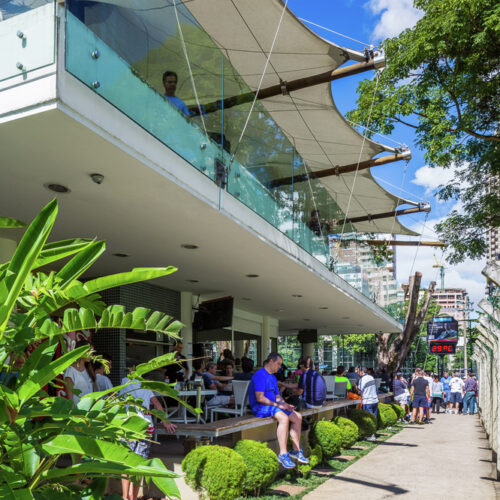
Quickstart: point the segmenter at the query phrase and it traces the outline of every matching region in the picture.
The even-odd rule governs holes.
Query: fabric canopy
[[[308,28],[287,9],[283,12],[284,3],[280,0],[190,0],[185,5],[224,54],[252,90],[257,90],[278,25],[279,30],[261,88],[333,70],[349,60],[364,61],[364,54],[340,47],[322,38]],[[342,116],[334,104],[330,82],[261,101],[263,105],[283,131],[312,171],[316,171],[366,160],[384,152],[395,153],[395,149],[367,139],[363,142],[363,138]],[[351,218],[394,211],[402,203],[418,204],[389,193],[376,182],[368,169],[359,171],[354,182],[355,173],[346,174],[324,178],[320,181],[347,217]],[[383,219],[356,223],[355,228],[360,232],[393,233],[411,235],[416,234],[391,217]],[[349,204],[351,188],[353,193]]]

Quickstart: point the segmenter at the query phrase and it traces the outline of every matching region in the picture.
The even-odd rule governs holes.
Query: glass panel
[[[307,173],[309,169],[283,131],[276,124],[262,102],[257,101],[250,115],[251,102],[231,106],[222,100],[250,92],[244,80],[231,65],[224,53],[200,26],[184,5],[166,0],[164,6],[144,8],[142,2],[130,0],[125,7],[109,3],[68,0],[66,24],[66,69],[149,132],[286,235],[326,266],[332,268],[330,248],[334,250],[333,266],[337,264],[336,246],[329,244],[328,235],[340,230],[333,222],[345,217],[333,198],[318,180],[294,179]],[[359,277],[352,281],[359,290],[369,294]],[[272,181],[284,178],[290,180],[274,188]],[[339,261],[337,268],[342,269],[343,263]],[[346,226],[346,231],[354,231],[352,227]]]
[[[0,81],[21,75],[25,80],[30,72],[55,62],[55,0],[28,0],[0,1]]]

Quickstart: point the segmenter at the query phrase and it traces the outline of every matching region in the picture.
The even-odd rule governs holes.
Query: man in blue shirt
[[[167,70],[163,75],[162,81],[164,86],[165,92],[164,96],[186,116],[191,116],[192,114],[183,100],[179,98],[175,95],[178,79],[177,73]]]
[[[445,412],[447,413],[451,413],[451,410],[452,404],[450,401],[450,390],[451,392],[450,385],[451,378],[448,373],[449,372],[444,372],[443,376],[440,381],[443,385],[443,389],[445,394],[444,396],[444,400],[446,408]]]
[[[295,407],[285,402],[279,393],[277,380],[274,375],[282,367],[283,358],[277,353],[271,353],[264,363],[264,367],[259,370],[253,375],[249,388],[249,403],[254,414],[260,418],[273,417],[278,421],[277,436],[280,452],[277,458],[284,468],[290,469],[295,467],[294,460],[302,464],[308,464],[309,460],[304,456],[300,446],[302,416],[295,411]],[[293,449],[289,454],[287,450],[287,442],[289,430]]]

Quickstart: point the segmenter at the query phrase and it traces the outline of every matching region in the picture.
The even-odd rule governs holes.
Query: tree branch
[[[404,125],[411,127],[415,129],[419,129],[417,128],[419,127],[412,124],[406,122],[397,117],[394,117],[393,119],[403,124]]]

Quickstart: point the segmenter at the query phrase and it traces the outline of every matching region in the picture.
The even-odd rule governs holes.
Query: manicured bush
[[[306,465],[299,465],[298,467],[303,477],[306,478],[309,476],[311,470],[319,465],[323,462],[323,452],[321,446],[318,444],[311,449],[311,453],[309,457],[310,463]]]
[[[243,484],[243,492],[252,494],[252,496],[258,496],[260,491],[272,483],[275,478],[279,465],[276,454],[268,448],[266,443],[249,440],[241,440],[235,446],[234,451],[241,455],[247,468],[247,473],[246,478]]]
[[[341,448],[342,440],[342,435],[338,426],[331,421],[322,420],[315,423],[311,428],[309,435],[310,444],[313,448],[317,445],[320,446],[325,457],[330,457],[339,453]]]
[[[402,419],[405,417],[406,413],[406,412],[400,405],[395,403],[391,403],[390,405],[395,412],[397,416],[398,419]]]
[[[339,428],[341,432],[342,440],[342,448],[349,448],[355,444],[359,437],[359,430],[357,425],[353,421],[343,417],[336,416],[333,421]]]
[[[247,473],[247,469],[243,457],[232,449],[221,446],[214,445],[212,446],[201,446],[191,451],[184,459],[182,463],[182,469],[186,475],[186,479],[189,485],[198,490],[203,491],[210,500],[232,500],[243,494],[243,487]]]
[[[379,403],[378,408],[377,424],[377,428],[382,429],[394,425],[397,421],[397,416],[391,405]]]
[[[365,437],[370,436],[376,432],[377,428],[377,418],[371,413],[367,411],[363,410],[355,409],[351,409],[348,414],[348,418],[354,422],[358,426],[359,434],[360,439]]]

